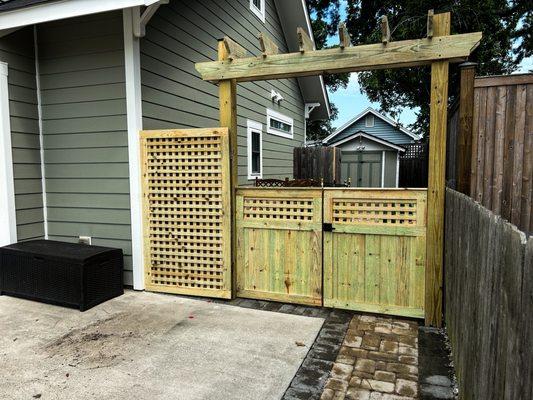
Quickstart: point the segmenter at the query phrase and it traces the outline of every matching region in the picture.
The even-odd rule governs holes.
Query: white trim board
[[[33,28],[34,38],[34,46],[35,66],[36,86],[37,98],[38,120],[39,133],[40,153],[41,186],[42,193],[43,217],[44,238],[49,239],[48,226],[47,201],[46,179],[45,172],[44,147],[43,125],[42,120],[42,110],[41,89],[40,72],[38,46],[38,36],[37,27],[35,24]]]
[[[294,139],[294,122],[293,118],[291,118],[283,114],[273,110],[267,107],[266,113],[267,117],[266,119],[267,133],[289,139]],[[271,128],[270,123],[270,119],[274,119],[282,122],[291,126],[291,131],[290,133],[275,129],[276,128]]]
[[[338,142],[331,144],[332,147],[336,147],[359,137],[363,137],[369,140],[383,145],[396,150],[400,152],[405,152],[405,149],[403,147],[399,146],[378,138],[372,135],[367,134],[363,132],[359,131],[359,132],[353,134]]]
[[[263,125],[257,121],[247,120],[247,179],[252,180],[257,178],[262,179],[263,173]],[[252,171],[252,143],[251,136],[252,132],[259,132],[260,136],[260,170],[259,174],[254,174]]]
[[[157,0],[115,0],[111,1],[107,0],[69,0],[63,1],[47,2],[0,13],[0,31],[2,30],[20,27],[51,21],[98,13],[139,6],[149,6],[159,1]]]
[[[253,1],[254,0],[249,0],[250,5],[250,9],[254,15],[256,15],[264,24],[266,20],[265,0],[260,0],[261,9],[257,8]]]
[[[133,287],[137,290],[144,290],[144,268],[143,245],[142,193],[140,163],[140,144],[139,133],[142,129],[142,108],[140,66],[140,47],[139,38],[135,37],[133,31],[134,13],[141,13],[139,7],[123,9],[124,44],[126,90],[129,168],[131,228],[133,276]]]
[[[0,246],[11,244],[17,242],[17,233],[13,165],[11,137],[8,85],[8,64],[0,61]]]

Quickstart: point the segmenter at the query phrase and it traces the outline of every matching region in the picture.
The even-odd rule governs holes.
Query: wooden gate
[[[324,221],[327,232],[324,233],[324,306],[371,312],[418,317],[424,317],[424,293],[426,246],[426,212],[427,194],[426,190],[394,190],[324,189]]]
[[[231,252],[229,170],[228,128],[214,128],[141,132],[143,191],[145,282],[146,289],[153,291],[227,298],[231,298]]]
[[[238,189],[236,202],[237,222],[237,296],[304,304],[322,305],[322,189],[313,189],[253,188],[255,189]]]

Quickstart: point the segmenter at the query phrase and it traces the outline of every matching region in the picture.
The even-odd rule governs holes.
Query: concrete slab
[[[194,400],[199,399],[280,399],[288,386],[322,326],[323,319],[248,309],[175,296],[129,291],[123,296],[107,302],[84,313],[78,311],[0,295],[0,398],[13,399],[170,399]]]

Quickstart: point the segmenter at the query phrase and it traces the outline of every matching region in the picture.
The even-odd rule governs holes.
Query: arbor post
[[[223,80],[219,82],[219,118],[221,127],[227,127],[229,131],[230,163],[230,209],[223,212],[230,212],[231,226],[231,283],[232,299],[235,295],[236,283],[235,269],[236,249],[236,226],[235,209],[236,189],[238,185],[238,168],[237,164],[238,158],[237,135],[237,86],[235,78],[230,80]],[[218,61],[228,60],[230,56],[222,39],[218,43]]]
[[[457,190],[462,193],[470,196],[470,178],[472,151],[473,117],[474,105],[474,89],[475,71],[476,63],[470,62],[459,64],[460,72],[459,127],[457,140],[458,150],[457,165],[456,174]]]
[[[428,202],[426,272],[425,270],[425,324],[430,326],[442,327],[443,265],[445,186],[446,152],[447,117],[449,61],[438,61],[431,64],[431,78],[429,148]],[[438,41],[440,36],[450,35],[451,18],[449,13],[434,14],[433,21],[433,40]]]

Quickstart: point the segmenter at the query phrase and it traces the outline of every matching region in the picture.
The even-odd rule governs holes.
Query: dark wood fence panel
[[[460,392],[460,397],[466,399],[533,399],[533,321],[533,237],[527,241],[524,233],[470,198],[447,188],[445,251],[445,315]]]
[[[341,177],[340,163],[341,159],[341,149],[333,147],[312,146],[314,147],[302,147],[294,148],[293,153],[293,174],[295,179],[313,179],[319,181],[323,180],[325,185],[329,186],[340,183]]]
[[[399,187],[404,188],[426,188],[428,183],[428,148],[427,143],[404,144],[406,151],[400,154]]]
[[[477,77],[474,82],[474,97],[472,146],[470,178],[470,196],[524,231],[533,232],[532,198],[533,194],[533,74],[493,77]],[[457,149],[454,145],[457,139],[458,109],[451,110],[448,137],[449,146],[447,178],[450,188],[455,186]]]

